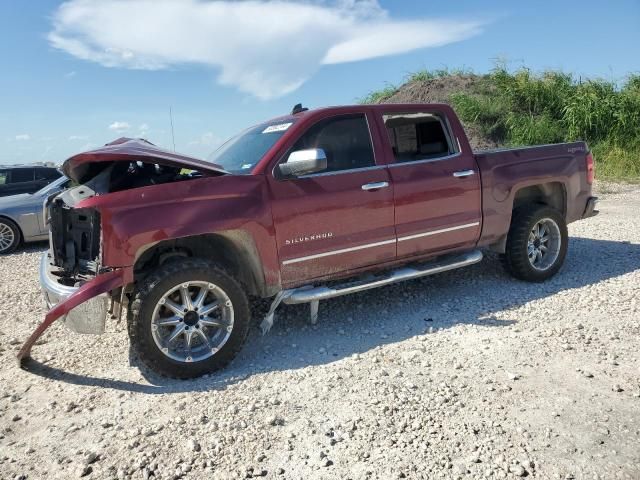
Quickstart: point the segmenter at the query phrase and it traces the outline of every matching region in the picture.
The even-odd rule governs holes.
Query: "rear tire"
[[[128,326],[130,339],[139,358],[147,367],[163,376],[184,379],[195,378],[218,370],[226,366],[242,348],[249,330],[250,312],[246,295],[237,281],[219,266],[207,260],[190,258],[182,261],[165,264],[142,281],[134,295],[128,315]]]
[[[0,255],[8,254],[14,251],[21,244],[22,236],[19,227],[12,221],[6,218],[0,218]]]
[[[508,234],[505,253],[502,257],[503,264],[508,272],[514,277],[524,281],[533,282],[542,282],[550,278],[558,272],[564,262],[568,245],[568,235],[566,223],[561,213],[554,209],[543,205],[530,204],[514,211],[510,229]]]

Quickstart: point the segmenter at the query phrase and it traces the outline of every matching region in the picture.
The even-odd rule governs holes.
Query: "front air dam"
[[[37,327],[18,352],[17,357],[21,366],[30,356],[31,349],[35,343],[51,324],[68,313],[74,308],[90,299],[120,287],[132,280],[133,272],[131,267],[127,267],[100,274],[93,279],[85,283],[67,298],[56,305],[47,313],[43,322]]]

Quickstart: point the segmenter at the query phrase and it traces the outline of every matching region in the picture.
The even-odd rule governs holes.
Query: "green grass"
[[[394,95],[398,91],[399,87],[389,84],[382,89],[375,91],[371,92],[367,95],[358,100],[359,103],[364,104],[373,104],[380,103]]]
[[[455,69],[451,70],[447,68],[441,68],[443,69],[431,70],[424,69],[416,72],[411,73],[406,76],[405,82],[408,83],[425,81],[432,80],[439,78],[443,78],[451,76],[460,76],[473,74],[470,70],[466,69]]]
[[[580,140],[588,142],[596,160],[597,177],[613,179],[640,179],[640,75],[630,75],[625,81],[618,83],[601,79],[578,80],[574,75],[558,71],[533,72],[525,67],[512,72],[499,63],[490,74],[478,76],[473,90],[455,93],[450,96],[450,101],[464,122],[475,125],[483,135],[501,145],[512,146],[565,142]],[[472,75],[469,71],[441,69],[433,71],[423,70],[406,76],[407,82],[423,82],[454,75]],[[388,86],[383,90],[371,93],[361,100],[362,103],[377,103],[392,95],[399,89],[394,86]]]
[[[612,180],[627,180],[636,182],[640,181],[640,144],[624,147],[604,141],[589,145],[596,160],[596,178],[600,178]]]

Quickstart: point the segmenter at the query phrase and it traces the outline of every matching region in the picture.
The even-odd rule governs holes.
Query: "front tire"
[[[566,222],[561,213],[554,209],[547,206],[531,204],[520,208],[514,211],[511,226],[508,234],[505,254],[501,258],[506,269],[513,277],[530,282],[542,282],[550,278],[558,272],[565,260],[568,244],[568,235]]]
[[[134,294],[128,316],[128,325],[131,342],[141,361],[152,370],[163,376],[183,379],[194,378],[219,370],[228,364],[242,348],[249,330],[250,312],[246,295],[237,281],[225,271],[211,262],[201,259],[186,259],[163,265],[145,279]]]
[[[22,239],[20,230],[14,222],[6,218],[0,218],[0,255],[8,254],[14,251],[19,245]]]

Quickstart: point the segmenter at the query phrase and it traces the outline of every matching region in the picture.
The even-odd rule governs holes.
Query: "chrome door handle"
[[[362,190],[366,191],[379,190],[377,189],[387,188],[389,185],[389,183],[385,181],[386,182],[378,182],[370,183],[362,185]]]
[[[453,176],[457,178],[460,178],[470,176],[475,174],[475,171],[473,170],[465,170],[461,171],[458,171],[453,173]]]

